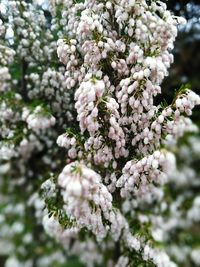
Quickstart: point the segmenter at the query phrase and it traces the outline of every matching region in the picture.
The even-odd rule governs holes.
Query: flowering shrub
[[[156,96],[161,93],[161,83],[168,74],[168,70],[173,60],[172,49],[177,33],[177,25],[185,23],[184,19],[173,16],[162,1],[128,0],[103,1],[95,0],[63,0],[49,1],[49,8],[44,11],[35,1],[28,3],[20,0],[10,1],[0,25],[0,31],[4,41],[0,47],[0,91],[0,121],[1,131],[0,154],[1,192],[0,217],[1,253],[5,255],[5,267],[18,266],[64,266],[68,258],[77,256],[84,265],[90,267],[96,266],[119,267],[146,266],[170,267],[200,265],[198,243],[199,235],[195,244],[189,245],[182,235],[187,235],[194,239],[196,225],[199,221],[199,196],[195,196],[195,189],[200,185],[192,166],[180,167],[176,157],[180,157],[179,152],[188,157],[188,146],[193,144],[192,138],[188,139],[188,145],[178,150],[177,140],[187,133],[199,131],[189,118],[195,105],[200,104],[200,97],[183,85],[176,94],[172,103],[158,103]],[[10,27],[14,32],[10,40],[5,36]],[[187,191],[180,190],[187,186]]]

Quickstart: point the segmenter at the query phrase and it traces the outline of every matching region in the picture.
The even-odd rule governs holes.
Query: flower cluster
[[[195,161],[200,151],[198,138],[187,139],[184,145],[176,145],[185,133],[199,131],[190,118],[193,108],[200,103],[200,97],[183,85],[169,104],[156,97],[162,93],[161,85],[173,60],[172,50],[177,33],[177,25],[185,23],[184,19],[173,16],[161,0],[117,0],[113,1],[85,0],[65,0],[45,1],[43,6],[36,1],[12,0],[3,2],[4,11],[0,15],[0,34],[2,38],[0,46],[0,208],[0,263],[2,253],[5,257],[5,267],[62,266],[69,258],[76,256],[87,267],[103,266],[108,267],[155,266],[160,267],[199,266],[198,228],[200,205],[198,192],[199,186],[197,165]]]
[[[80,227],[85,227],[92,231],[96,235],[98,239],[102,239],[106,235],[107,229],[104,227],[101,213],[103,213],[105,217],[109,217],[109,212],[112,208],[112,197],[105,186],[101,182],[101,177],[96,173],[92,170],[83,165],[80,165],[76,163],[73,163],[66,166],[61,173],[58,178],[58,183],[63,190],[62,192],[64,201],[67,205],[64,207],[69,218],[73,220],[75,219],[79,226]]]
[[[129,194],[128,193],[132,192],[136,195],[142,196],[146,194],[149,190],[148,186],[151,186],[151,183],[156,184],[162,184],[166,183],[167,173],[170,169],[171,172],[175,167],[175,162],[173,154],[160,152],[161,151],[155,151],[152,155],[142,158],[142,160],[136,162],[133,160],[127,162],[122,171],[123,173],[121,177],[117,181],[117,187],[121,187],[121,196],[126,198]]]
[[[32,129],[37,132],[38,130],[43,129],[49,128],[52,126],[54,126],[56,121],[54,117],[53,116],[49,116],[48,118],[47,114],[45,117],[44,111],[41,106],[37,106],[34,110],[34,112],[30,114],[29,110],[25,109],[23,111],[22,115],[22,119],[26,121],[29,129]]]
[[[180,90],[171,104],[166,105],[162,103],[155,105],[155,97],[161,93],[161,83],[168,74],[168,69],[173,61],[171,50],[177,34],[177,25],[186,22],[182,19],[173,17],[162,1],[118,1],[114,3],[110,1],[103,2],[86,0],[73,4],[73,1],[59,1],[63,6],[62,14],[65,18],[67,39],[59,39],[57,51],[59,59],[66,67],[66,80],[74,93],[75,105],[80,130],[80,134],[70,130],[58,137],[57,142],[59,146],[66,148],[68,152],[69,162],[59,176],[58,183],[62,188],[65,212],[81,228],[85,227],[93,233],[98,240],[107,236],[107,229],[114,240],[118,241],[112,229],[115,220],[119,216],[122,238],[125,247],[130,249],[134,248],[136,252],[140,251],[142,259],[147,262],[151,260],[156,266],[175,266],[165,252],[160,252],[130,233],[130,225],[134,217],[140,222],[153,221],[144,215],[131,212],[132,208],[142,208],[142,205],[150,205],[155,201],[160,201],[164,196],[163,186],[170,182],[170,174],[176,170],[176,161],[174,155],[163,148],[163,146],[169,148],[171,141],[175,141],[185,133],[198,130],[187,116],[192,114],[194,106],[200,104],[200,97],[185,87]],[[99,177],[99,183],[94,192],[99,191],[98,187],[103,185],[109,194],[112,193],[113,202],[102,196],[102,202],[96,202],[95,193],[91,193],[96,177]],[[126,266],[130,262],[122,255],[118,263]],[[90,225],[93,215],[96,220]],[[105,209],[113,216],[107,216]],[[120,241],[120,245],[122,252],[124,247]],[[119,203],[116,207],[112,203]],[[128,214],[132,219],[127,219]],[[97,225],[101,230],[97,231]]]
[[[77,118],[79,122],[80,120],[80,128],[82,132],[87,129],[91,136],[92,135],[93,135],[98,131],[100,127],[98,121],[98,110],[97,106],[104,93],[105,89],[105,85],[104,81],[97,81],[93,81],[82,82],[81,84],[77,91],[76,89],[75,98],[76,102],[75,106],[77,110],[78,115]]]

